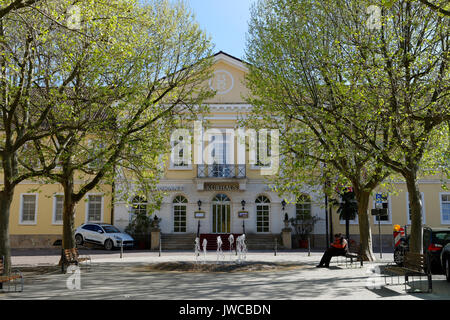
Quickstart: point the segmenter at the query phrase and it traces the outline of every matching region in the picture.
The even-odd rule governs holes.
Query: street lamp
[[[244,200],[242,200],[241,203],[242,206],[242,210],[246,209],[245,208],[246,201]],[[245,219],[243,219],[243,226],[242,224],[243,230],[243,234],[245,234]]]
[[[197,238],[199,237],[200,233],[199,234],[200,230],[200,219],[198,219],[198,223],[197,234]],[[201,211],[201,209],[202,201],[200,200],[198,200],[197,205],[198,203],[199,211]]]

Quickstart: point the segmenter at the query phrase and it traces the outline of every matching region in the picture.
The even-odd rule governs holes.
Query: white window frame
[[[20,196],[20,203],[19,220],[19,224],[22,225],[35,225],[37,224],[38,206],[38,199],[39,201],[38,195],[40,194],[36,193],[22,193]],[[35,210],[34,221],[23,221],[23,196],[26,195],[34,195],[35,197]]]
[[[104,193],[89,193],[87,194],[86,195],[85,216],[85,223],[102,223],[104,219]],[[89,218],[89,196],[101,196],[101,217],[100,221],[89,221],[88,216]]]
[[[271,142],[272,136],[270,130],[268,130],[267,142],[269,143],[270,140],[270,154],[271,160],[270,165],[258,165],[259,159],[259,137],[260,139],[259,131],[256,131],[256,139],[255,148],[256,146],[255,155],[255,163],[250,165],[250,169],[253,170],[272,170],[273,168],[273,163],[274,159],[272,153],[272,147]]]
[[[190,159],[189,163],[185,165],[181,166],[180,165],[176,166],[175,165],[172,160],[174,156],[173,157],[174,148],[176,145],[174,140],[172,143],[171,141],[171,149],[169,159],[169,166],[168,170],[188,171],[191,170],[192,170],[192,159]],[[183,152],[190,152],[192,158],[192,145],[190,144],[189,143],[187,147],[183,149]]]
[[[187,197],[183,195],[177,195],[173,198],[172,203],[172,217],[173,221],[172,225],[173,233],[178,234],[183,234],[188,232],[188,206],[189,202]],[[184,206],[185,208],[185,223],[186,221],[185,231],[175,231],[175,206]],[[177,197],[179,197],[179,196],[183,197],[188,202],[174,202]]]
[[[133,213],[133,205],[140,205],[138,206],[145,205],[146,207],[146,212],[148,215],[148,202],[134,202],[133,200],[139,196],[134,196],[129,200],[130,204],[129,209],[129,222],[131,222],[134,218],[137,215]]]
[[[57,196],[62,196],[64,197],[64,193],[55,193],[53,196],[53,202],[52,219],[52,224],[55,225],[63,225],[63,220],[59,221],[56,220],[56,211],[57,205],[56,207],[57,201],[56,202]],[[63,204],[64,202],[64,198],[63,199]]]
[[[421,196],[422,204],[422,224],[425,224],[426,222],[426,212],[425,207],[426,209],[425,203],[425,199],[424,192],[420,192]],[[407,225],[411,225],[411,221],[409,215],[410,208],[409,207],[409,194],[410,193],[406,192],[406,211]]]
[[[450,198],[450,192],[440,192],[439,194],[440,210],[440,214],[441,224],[446,225],[450,225],[450,220],[446,221],[443,220],[443,206],[442,195],[448,195]]]
[[[392,224],[392,203],[391,196],[389,195],[387,196],[388,208],[388,220],[386,221],[381,220],[380,223],[382,225],[388,225]],[[376,216],[373,216],[374,225],[379,223],[379,221],[377,221]],[[374,198],[373,203],[373,207],[375,210],[376,206],[376,201]]]
[[[255,199],[255,215],[256,221],[255,219],[256,225],[255,224],[256,234],[266,234],[271,233],[272,223],[272,203],[271,199],[267,196],[263,194],[262,195],[258,195]],[[267,231],[258,231],[258,206],[267,206],[268,208],[268,217],[267,223],[268,221]],[[267,198],[269,202],[256,202],[256,201],[259,197],[263,197]]]

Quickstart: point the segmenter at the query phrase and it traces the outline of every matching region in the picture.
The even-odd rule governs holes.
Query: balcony
[[[197,166],[197,178],[240,178],[238,179],[246,178],[246,168],[245,164],[240,165],[230,164],[217,164],[207,165],[203,164]]]

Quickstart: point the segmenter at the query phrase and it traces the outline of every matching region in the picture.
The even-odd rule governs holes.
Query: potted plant
[[[150,237],[152,228],[154,228],[157,223],[152,217],[145,213],[137,213],[133,218],[129,225],[126,227],[125,231],[133,237],[138,248],[141,249],[150,249]]]
[[[298,242],[300,248],[308,248],[308,242],[309,236],[314,229],[314,224],[320,219],[316,216],[312,216],[308,214],[309,215],[297,215],[297,217],[289,220],[291,224],[295,231]]]

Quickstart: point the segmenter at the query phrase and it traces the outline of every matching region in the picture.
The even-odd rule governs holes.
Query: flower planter
[[[299,248],[308,248],[308,240],[299,240]]]

